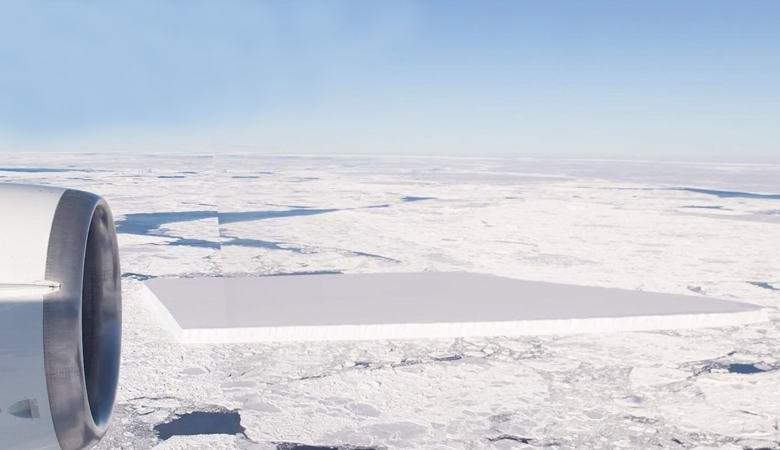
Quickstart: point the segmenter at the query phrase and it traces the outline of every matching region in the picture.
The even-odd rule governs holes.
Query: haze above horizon
[[[468,1],[316,2],[271,0],[260,2],[8,2],[0,19],[0,151],[162,151],[554,157],[760,162],[780,163],[780,11],[780,3],[771,0],[715,1],[593,2]]]

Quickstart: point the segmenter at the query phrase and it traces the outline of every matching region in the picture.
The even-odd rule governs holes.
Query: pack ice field
[[[471,158],[334,157],[218,155],[5,155],[0,164],[0,181],[72,187],[101,195],[113,208],[122,263],[124,344],[114,420],[98,448],[394,449],[615,448],[775,448],[780,446],[780,314],[780,166],[725,164]],[[532,281],[723,299],[761,307],[768,319],[754,323],[676,329],[549,335],[289,342],[209,343],[181,342],[173,337],[147,298],[146,281],[167,278],[242,277],[291,274],[361,274],[463,271]]]

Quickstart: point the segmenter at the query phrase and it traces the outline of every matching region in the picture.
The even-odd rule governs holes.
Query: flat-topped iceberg
[[[268,341],[348,340],[567,334],[730,326],[766,320],[766,312],[756,305],[711,298],[530,281],[466,272],[421,272],[416,273],[340,274],[251,277],[162,278],[146,281],[150,302],[168,329],[181,341],[204,343]]]

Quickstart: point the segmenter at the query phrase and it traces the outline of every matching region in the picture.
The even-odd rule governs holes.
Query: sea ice
[[[485,158],[313,157],[247,155],[31,154],[2,154],[0,182],[20,182],[66,186],[98,193],[108,200],[120,226],[119,242],[123,274],[123,348],[118,397],[113,423],[97,449],[140,448],[283,450],[302,448],[442,449],[587,448],[780,448],[780,313],[780,257],[780,199],[780,165],[767,165]],[[142,280],[161,278],[239,277],[291,273],[377,273],[467,271],[527,280],[725,299],[764,307],[770,321],[712,328],[539,336],[185,345],[172,339],[144,299],[148,291]],[[245,434],[179,435],[162,441],[154,428],[194,412],[235,411]],[[686,188],[760,194],[735,197],[691,191]],[[198,220],[167,221],[199,211],[209,211]],[[320,214],[292,215],[305,209],[338,210]],[[220,221],[223,213],[242,213],[226,217],[252,220]]]

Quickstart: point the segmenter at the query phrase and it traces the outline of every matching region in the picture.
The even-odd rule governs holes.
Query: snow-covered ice
[[[113,425],[99,448],[242,448],[249,449],[360,448],[416,449],[605,448],[777,448],[780,444],[780,202],[780,166],[758,165],[504,159],[227,156],[191,155],[59,155],[3,154],[0,165],[0,180],[60,185],[96,192],[108,198],[118,222],[124,286],[124,347],[120,387]],[[333,342],[184,345],[172,339],[143,300],[143,280],[159,277],[249,276],[286,273],[366,273],[421,271],[469,271],[530,280],[720,298],[767,307],[768,322],[739,326],[684,330],[541,336]],[[200,411],[218,419],[209,434],[190,435]]]

